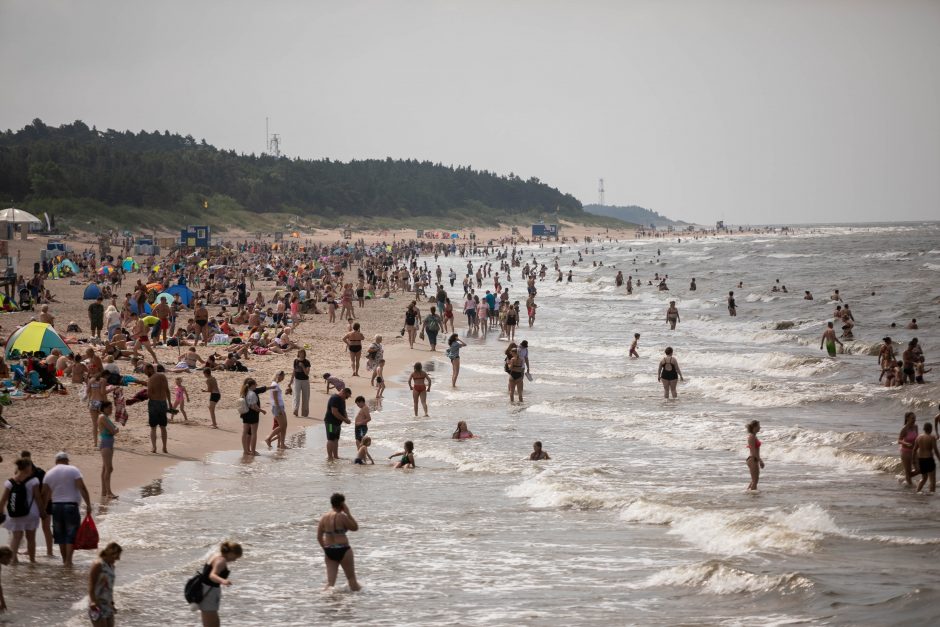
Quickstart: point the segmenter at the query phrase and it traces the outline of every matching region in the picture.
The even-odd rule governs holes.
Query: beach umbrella
[[[46,323],[33,321],[13,332],[6,344],[5,354],[7,359],[11,359],[11,352],[16,351],[21,355],[25,353],[35,353],[40,351],[48,355],[54,349],[58,348],[64,356],[73,353],[52,326]]]
[[[114,271],[114,269],[110,266],[106,265],[99,268],[98,273],[105,276],[108,275]]]
[[[133,258],[129,257],[124,259],[122,263],[122,267],[125,272],[129,272],[139,270],[139,265]]]
[[[451,235],[451,239],[457,239],[459,238],[459,234],[457,233],[452,233]]]
[[[166,305],[170,305],[174,302],[174,298],[172,294],[168,292],[162,292],[155,297],[154,303],[155,305],[160,303],[162,298],[166,298]]]
[[[0,222],[5,222],[17,224],[27,224],[34,223],[41,224],[42,222],[39,218],[28,212],[17,208],[10,207],[2,210],[0,210]]]
[[[100,287],[96,284],[92,283],[85,288],[83,296],[83,300],[95,300],[101,296],[102,294]]]

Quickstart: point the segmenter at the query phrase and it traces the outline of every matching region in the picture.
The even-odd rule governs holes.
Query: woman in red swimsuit
[[[761,441],[757,439],[757,434],[761,428],[759,421],[753,420],[746,425],[748,433],[748,445],[749,455],[746,461],[751,477],[751,482],[746,490],[756,490],[760,475],[760,470],[764,468],[764,463],[760,456],[760,451]]]

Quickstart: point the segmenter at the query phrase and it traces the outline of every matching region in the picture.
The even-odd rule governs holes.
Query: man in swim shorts
[[[345,388],[335,394],[331,395],[327,405],[326,412],[324,419],[327,440],[326,447],[328,455],[328,461],[339,460],[338,447],[341,431],[342,423],[350,424],[350,420],[347,415],[346,408],[346,402],[352,395],[350,388]]]
[[[167,415],[171,401],[171,397],[167,378],[163,372],[158,372],[152,364],[146,364],[145,371],[148,377],[147,389],[148,393],[148,423],[150,427],[150,437],[152,445],[152,452],[156,454],[156,431],[159,426],[161,432],[162,448],[163,453],[167,455],[167,426],[168,420]]]

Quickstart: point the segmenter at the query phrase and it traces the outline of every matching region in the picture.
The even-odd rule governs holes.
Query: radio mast
[[[605,198],[604,179],[600,178],[598,181],[598,204],[603,206],[605,203]]]

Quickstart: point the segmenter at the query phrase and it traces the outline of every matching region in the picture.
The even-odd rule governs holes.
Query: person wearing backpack
[[[436,307],[432,306],[430,309],[430,314],[424,318],[422,329],[422,335],[426,334],[432,351],[436,351],[436,344],[437,336],[441,328],[442,320],[436,313]]]
[[[18,563],[18,549],[25,533],[27,541],[27,550],[30,562],[35,562],[36,540],[36,530],[41,522],[39,513],[44,506],[39,480],[33,476],[33,470],[31,462],[25,459],[17,459],[15,463],[16,471],[13,477],[5,481],[3,494],[0,498],[0,510],[4,511],[7,517],[4,526],[11,534],[10,547],[13,553],[12,562]]]

